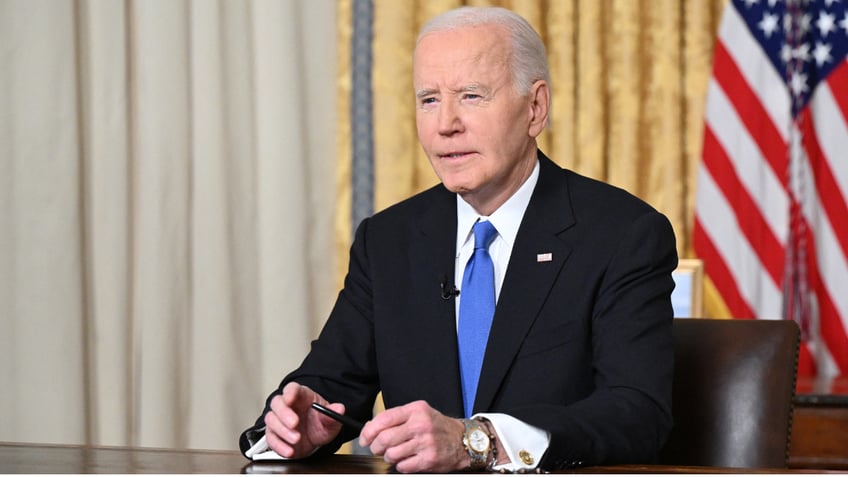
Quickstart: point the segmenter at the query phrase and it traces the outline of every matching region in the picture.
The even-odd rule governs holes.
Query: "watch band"
[[[492,471],[497,464],[498,460],[498,450],[495,433],[493,432],[491,423],[488,419],[480,418],[480,422],[482,423],[488,434],[490,439],[490,446],[491,450],[490,455],[490,459],[487,464],[486,469]]]
[[[470,466],[470,470],[482,470],[486,469],[491,470],[494,461],[492,458],[494,454],[492,450],[493,449],[494,439],[488,429],[480,419],[462,419],[465,429],[462,439],[462,443],[470,457],[471,461]]]

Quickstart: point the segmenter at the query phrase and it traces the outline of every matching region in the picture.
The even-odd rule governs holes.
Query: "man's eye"
[[[433,104],[436,102],[435,98],[429,97],[431,98],[424,98],[421,100],[421,104],[424,105]]]
[[[475,100],[479,99],[482,97],[480,95],[471,93],[467,93],[464,95],[464,99]]]

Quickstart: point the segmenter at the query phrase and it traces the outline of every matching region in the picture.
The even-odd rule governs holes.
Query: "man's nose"
[[[442,135],[452,135],[463,130],[462,122],[459,114],[458,107],[453,101],[443,101],[439,106],[439,116],[438,120],[439,132]]]

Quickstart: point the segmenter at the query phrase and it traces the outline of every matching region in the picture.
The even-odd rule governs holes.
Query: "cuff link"
[[[533,465],[535,461],[532,454],[526,450],[523,449],[519,451],[518,455],[523,464],[529,466]]]

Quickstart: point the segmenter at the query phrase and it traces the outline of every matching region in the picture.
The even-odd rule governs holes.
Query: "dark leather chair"
[[[660,456],[660,464],[744,468],[785,468],[787,464],[800,337],[798,326],[794,321],[769,320],[674,319],[674,343],[675,363],[673,393],[674,428]]]

